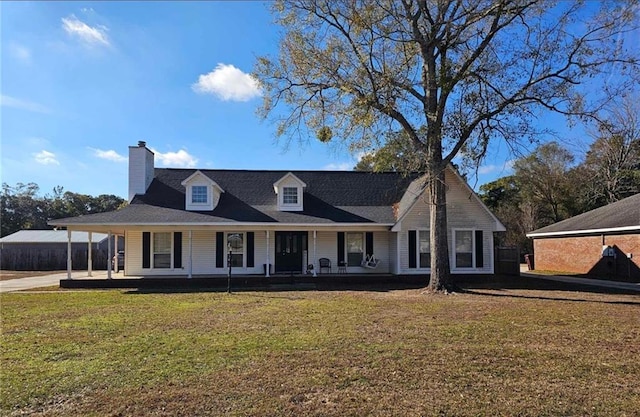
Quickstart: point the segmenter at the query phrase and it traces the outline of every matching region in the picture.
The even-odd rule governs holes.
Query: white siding
[[[493,231],[495,227],[495,221],[480,203],[459,180],[453,173],[446,171],[446,182],[448,186],[447,196],[447,210],[448,230],[447,234],[450,262],[452,273],[493,273]],[[408,230],[429,230],[429,208],[423,195],[416,203],[407,215],[402,219],[400,235],[400,274],[419,274],[428,273],[429,269],[409,268],[408,241]],[[455,248],[453,240],[453,229],[478,230],[483,230],[483,268],[455,269]]]

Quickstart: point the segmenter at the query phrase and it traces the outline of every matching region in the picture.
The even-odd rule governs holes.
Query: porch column
[[[189,253],[188,272],[188,278],[191,279],[192,277],[192,264],[193,260],[192,253],[192,230],[188,230]]]
[[[71,237],[72,233],[71,230],[67,230],[67,235],[68,239],[67,246],[67,279],[71,279],[72,265],[72,252]]]
[[[117,273],[119,272],[119,268],[118,263],[119,265],[118,248],[118,235],[114,235],[114,241],[115,257],[114,268],[114,272]]]
[[[112,235],[111,231],[108,231],[108,249],[107,270],[107,279],[112,279],[111,273],[112,269],[112,263],[111,265],[112,257],[112,248],[111,243],[112,245],[111,239],[112,241]]]
[[[317,260],[317,232],[315,229],[313,232],[313,266],[314,264],[313,271],[313,277],[317,277],[317,265],[318,267]]]
[[[266,249],[267,253],[266,258],[266,272],[265,276],[270,278],[270,247],[269,243],[270,239],[270,234],[269,230],[266,230]]]
[[[87,276],[90,277],[92,276],[92,232],[88,232],[88,251],[87,264],[88,262]]]

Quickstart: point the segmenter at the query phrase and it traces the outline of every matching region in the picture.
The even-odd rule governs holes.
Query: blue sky
[[[274,126],[256,117],[256,110],[261,102],[259,88],[247,74],[252,70],[256,56],[277,53],[278,31],[265,3],[259,2],[0,2],[1,28],[1,142],[2,182],[10,184],[36,182],[44,195],[58,185],[69,191],[94,195],[105,194],[127,195],[127,148],[142,139],[156,152],[156,166],[236,169],[352,169],[358,158],[337,145],[325,145],[312,138],[303,146],[276,141]],[[470,178],[474,187],[510,173],[509,161],[513,159],[506,148],[496,147],[480,169],[478,178]]]

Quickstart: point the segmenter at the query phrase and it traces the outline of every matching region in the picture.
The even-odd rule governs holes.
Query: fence
[[[16,248],[5,248],[1,249],[0,262],[0,268],[4,270],[40,270],[44,271],[53,270],[65,270],[67,267],[67,252],[66,248],[62,249],[56,248],[28,248],[24,247]],[[85,245],[85,248],[72,248],[72,268],[75,270],[87,270],[88,262],[88,250]],[[97,270],[105,270],[107,267],[107,261],[108,255],[106,250],[98,249],[92,249],[92,269]]]
[[[520,262],[519,247],[495,247],[495,274],[516,275],[520,275]]]

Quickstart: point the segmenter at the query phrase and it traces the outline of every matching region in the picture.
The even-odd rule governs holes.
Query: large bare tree
[[[437,291],[451,288],[448,246],[444,170],[458,153],[478,162],[483,158],[492,140],[505,140],[512,146],[531,139],[540,131],[533,122],[546,110],[577,116],[589,114],[594,109],[591,105],[603,97],[615,94],[621,79],[637,65],[636,50],[628,49],[624,41],[637,22],[632,2],[601,2],[514,0],[279,0],[273,4],[275,18],[283,28],[278,57],[259,57],[254,72],[265,90],[261,116],[278,121],[277,135],[306,140],[310,130],[322,141],[333,139],[346,141],[352,150],[376,149],[389,131],[403,130],[410,139],[415,151],[423,156],[430,209],[431,266],[430,289]]]

